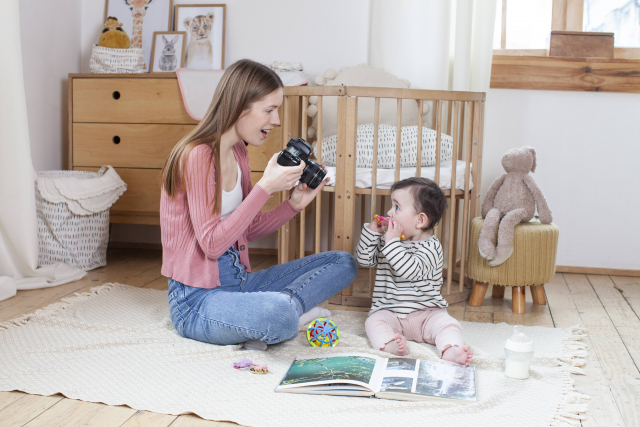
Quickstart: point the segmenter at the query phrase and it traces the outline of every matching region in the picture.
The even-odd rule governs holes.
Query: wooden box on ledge
[[[556,31],[551,31],[550,39],[549,56],[571,57],[590,58],[588,57],[610,58],[614,58],[614,33],[594,32]]]

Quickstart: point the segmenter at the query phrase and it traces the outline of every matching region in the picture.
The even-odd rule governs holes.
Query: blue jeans
[[[358,268],[354,258],[350,253],[339,251],[323,252],[249,274],[240,262],[237,250],[232,247],[218,259],[219,275],[221,286],[209,289],[191,287],[169,278],[169,300],[171,319],[178,333],[187,338],[220,345],[238,344],[255,338],[267,344],[273,344],[297,337],[299,316],[350,285],[357,275]]]

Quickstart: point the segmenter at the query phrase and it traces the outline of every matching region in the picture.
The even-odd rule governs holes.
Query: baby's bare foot
[[[473,357],[473,353],[468,345],[465,345],[461,347],[453,346],[446,349],[442,355],[442,359],[445,360],[463,365],[468,366]]]
[[[407,355],[409,353],[408,350],[407,341],[405,337],[399,334],[395,334],[395,338],[398,348],[398,352],[397,354],[401,356]]]
[[[407,341],[405,337],[399,334],[395,334],[394,340],[393,340],[386,344],[382,350],[386,352],[401,356],[405,356],[409,353],[408,350]]]

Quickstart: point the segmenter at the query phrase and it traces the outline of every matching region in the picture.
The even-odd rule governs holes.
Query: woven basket
[[[52,203],[42,198],[36,183],[36,201],[39,249],[38,260],[38,266],[44,266],[59,262],[63,262],[86,271],[107,265],[106,257],[109,238],[109,209],[90,215],[77,215],[71,212],[66,203]],[[98,173],[81,171],[39,171],[38,177],[50,178],[73,177],[88,179],[102,176]]]
[[[468,252],[468,277],[479,282],[505,286],[522,286],[541,285],[547,283],[555,275],[555,265],[559,232],[559,228],[554,224],[542,224],[536,220],[516,225],[513,238],[514,252],[503,264],[493,267],[488,265],[486,260],[480,256],[478,248],[478,240],[484,220],[479,217],[472,220],[470,230]]]
[[[117,49],[104,47],[93,45],[90,63],[90,68],[92,73],[142,73],[146,71],[144,61],[144,52],[142,48]]]

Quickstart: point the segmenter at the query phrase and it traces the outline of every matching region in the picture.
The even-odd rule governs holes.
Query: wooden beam
[[[561,30],[560,31],[566,30],[566,22],[567,4],[567,0],[553,0],[552,11],[552,18],[551,31]]]
[[[396,88],[364,87],[350,86],[345,88],[349,97],[394,98],[420,100],[439,100],[462,101],[485,101],[486,97],[486,92],[472,92],[416,89]]]
[[[583,22],[584,0],[566,0],[566,31],[583,31]]]
[[[584,58],[535,57],[521,56],[493,56],[490,88],[497,88],[583,91],[640,93],[640,60]]]

